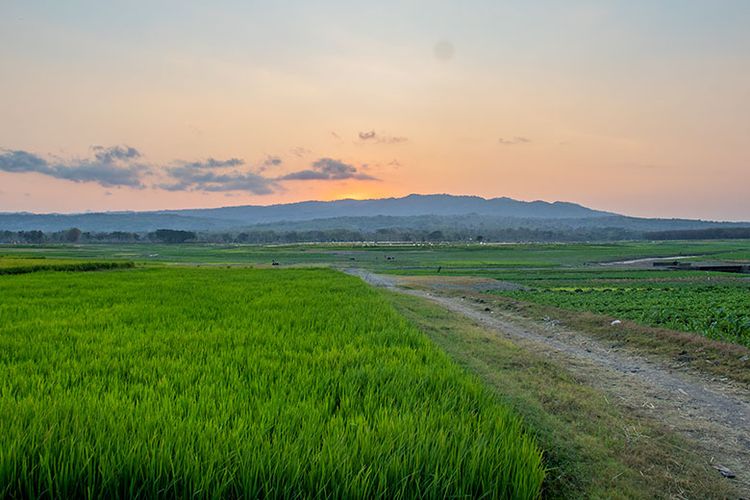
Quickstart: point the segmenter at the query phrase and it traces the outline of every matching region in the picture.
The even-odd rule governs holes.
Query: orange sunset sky
[[[418,193],[445,193],[572,201],[600,209],[641,216],[750,220],[750,1],[580,1],[358,2],[0,1],[0,211],[138,210],[274,203],[318,199],[387,197]]]

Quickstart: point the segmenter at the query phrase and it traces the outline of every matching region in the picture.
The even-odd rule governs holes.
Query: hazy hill
[[[638,231],[687,230],[739,225],[735,223],[721,223],[682,219],[658,219],[630,217],[592,209],[570,202],[520,201],[504,197],[488,199],[475,196],[431,195],[413,195],[407,197],[366,200],[313,201],[265,206],[250,206],[142,212],[116,212],[63,214],[0,213],[0,230],[11,231],[39,230],[50,232],[76,227],[84,231],[97,232],[125,231],[132,232],[145,232],[163,228],[196,231],[235,231],[253,229],[295,230],[347,229],[362,231],[373,231],[386,228],[420,229],[455,229],[480,230],[484,228],[526,228],[562,231],[570,229],[617,228]]]
[[[158,213],[237,221],[247,224],[257,224],[281,221],[295,221],[344,217],[390,216],[401,217],[427,215],[436,215],[441,216],[474,214],[501,217],[538,218],[572,218],[606,216],[612,214],[587,208],[573,203],[536,201],[528,202],[515,200],[506,197],[487,199],[476,196],[458,196],[442,194],[426,195],[413,194],[402,198],[392,198],[365,200],[347,199],[327,202],[313,201],[266,206],[243,206],[207,209],[164,211]]]

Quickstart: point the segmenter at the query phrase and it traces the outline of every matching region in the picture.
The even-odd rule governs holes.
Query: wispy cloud
[[[165,168],[168,177],[167,181],[158,184],[154,187],[170,191],[201,191],[208,192],[231,191],[244,191],[259,195],[270,194],[275,191],[275,181],[248,170],[241,170],[235,167],[244,167],[245,163],[242,159],[216,160],[211,158],[205,161],[193,162]]]
[[[398,136],[382,135],[377,133],[373,130],[368,131],[358,132],[358,137],[361,142],[367,142],[381,144],[397,144],[407,142],[408,138],[402,136]]]
[[[349,179],[366,180],[377,180],[376,178],[361,172],[355,166],[345,163],[340,160],[329,158],[321,158],[313,163],[310,169],[303,170],[290,173],[279,178],[280,181],[291,180],[299,181],[318,180],[345,180]]]
[[[498,143],[506,146],[523,144],[532,142],[530,138],[520,136],[516,136],[511,138],[502,138],[502,137],[498,139]]]
[[[280,166],[283,162],[283,161],[281,157],[274,155],[268,155],[264,161],[263,159],[262,165],[265,167]]]
[[[51,162],[35,154],[20,150],[0,150],[0,171],[16,173],[36,173],[56,178],[77,182],[92,182],[107,187],[121,187],[144,188],[143,175],[149,171],[149,167],[138,161],[141,155],[135,148],[124,146],[103,147],[96,146],[92,148],[93,158],[76,159],[65,162],[57,161]]]
[[[311,150],[308,149],[300,146],[297,146],[290,149],[291,154],[299,158],[303,158],[311,153]]]
[[[245,161],[237,158],[232,158],[225,160],[217,160],[210,157],[203,161],[187,162],[183,166],[198,169],[217,169],[231,167],[236,167],[244,165]]]
[[[94,153],[95,157],[98,161],[109,163],[120,160],[125,161],[136,159],[141,157],[141,153],[133,147],[125,146],[119,146],[105,147],[96,145],[91,148]]]

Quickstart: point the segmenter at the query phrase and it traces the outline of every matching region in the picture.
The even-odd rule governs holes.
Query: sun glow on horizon
[[[337,189],[332,190],[321,197],[322,201],[333,201],[349,199],[356,200],[362,200],[386,198],[394,196],[390,192],[368,189],[366,187],[360,188],[358,187],[353,189],[351,188]]]

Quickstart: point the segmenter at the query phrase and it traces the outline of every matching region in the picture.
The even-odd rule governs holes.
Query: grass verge
[[[719,478],[687,450],[682,439],[656,424],[625,413],[608,401],[603,393],[581,383],[574,374],[562,369],[553,362],[525,350],[464,318],[422,299],[392,292],[382,291],[396,308],[462,366],[485,382],[503,403],[511,405],[525,420],[543,450],[548,473],[544,485],[544,496],[551,498],[722,498],[738,497],[732,484]]]

